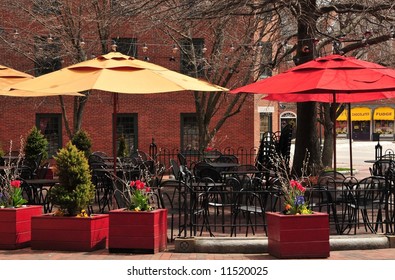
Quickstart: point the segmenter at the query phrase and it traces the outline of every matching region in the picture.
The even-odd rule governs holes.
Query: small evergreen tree
[[[92,143],[89,135],[86,131],[82,130],[79,130],[78,132],[74,134],[73,138],[71,140],[72,144],[76,146],[78,150],[83,151],[87,159],[88,158],[91,153],[91,149]]]
[[[91,174],[89,168],[88,161],[83,152],[78,150],[70,141],[66,146],[60,150],[54,158],[56,162],[55,169],[55,174],[59,176],[59,184],[52,188],[50,194],[50,201],[55,205],[66,215],[73,216],[85,209],[94,197],[94,186],[91,181]]]
[[[40,165],[43,160],[47,159],[48,155],[47,148],[48,150],[48,142],[44,135],[40,131],[35,125],[30,131],[27,137],[25,147],[24,146],[25,159],[24,163],[34,170]]]
[[[118,150],[117,152],[117,156],[120,157],[127,157],[128,155],[128,150],[126,140],[124,136],[123,135],[120,137]]]

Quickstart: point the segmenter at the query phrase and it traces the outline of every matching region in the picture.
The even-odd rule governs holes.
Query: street
[[[352,141],[352,151],[353,167],[356,171],[354,175],[357,179],[366,177],[370,175],[369,168],[373,164],[364,162],[366,160],[375,160],[375,146],[377,145],[377,141]],[[337,159],[337,167],[350,167],[350,162],[349,139],[337,139],[336,151]],[[387,149],[391,149],[395,152],[395,143],[392,141],[380,141],[380,145],[382,146],[382,153],[384,154]],[[292,144],[291,151],[291,159],[293,158],[294,144]]]

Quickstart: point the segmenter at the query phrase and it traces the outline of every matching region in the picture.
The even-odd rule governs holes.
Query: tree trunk
[[[311,173],[318,168],[319,170],[322,166],[319,145],[319,141],[317,131],[317,124],[316,120],[317,116],[317,102],[302,102],[297,104],[297,116],[298,114],[297,124],[295,150],[293,162],[293,171],[298,175],[302,175],[304,161],[307,151],[309,154],[309,163],[308,161],[309,170],[304,171]]]

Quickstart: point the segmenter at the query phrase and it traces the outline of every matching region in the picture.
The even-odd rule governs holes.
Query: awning
[[[370,121],[371,119],[371,109],[366,107],[356,107],[351,109],[351,117],[352,121]],[[337,121],[347,121],[348,112],[349,111],[345,110],[338,116]]]
[[[351,120],[354,121],[370,121],[371,119],[371,109],[366,107],[357,107],[351,109]]]
[[[373,119],[376,120],[394,120],[394,109],[390,107],[380,107],[375,109]]]
[[[336,120],[339,121],[347,121],[347,116],[348,112],[347,110],[343,110],[343,112],[338,116]]]

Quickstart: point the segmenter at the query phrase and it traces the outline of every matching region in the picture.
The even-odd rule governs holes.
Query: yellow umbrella
[[[23,90],[11,90],[10,87],[15,84],[24,81],[31,80],[34,78],[33,76],[2,65],[0,65],[0,95],[6,96],[19,97],[36,97],[58,95],[60,94],[47,93],[43,92],[35,92]],[[72,93],[67,93],[64,95],[74,95],[83,96],[82,94],[76,92]]]
[[[89,90],[100,90],[114,93],[114,116],[116,116],[116,108],[118,93],[131,94],[149,94],[190,90],[194,91],[215,92],[224,92],[229,90],[208,82],[187,76],[155,64],[139,60],[129,56],[116,52],[112,52],[105,55],[101,55],[93,59],[69,66],[60,70],[43,75],[32,80],[19,83],[13,86],[14,89],[53,93],[58,93],[81,92]],[[116,156],[116,117],[114,117],[113,132],[113,146],[114,160]]]
[[[17,89],[42,92],[55,93],[80,92],[88,90],[100,90],[118,93],[131,94],[146,94],[170,92],[189,90],[210,92],[215,91],[227,91],[227,89],[201,80],[190,77],[157,65],[130,57],[117,52],[111,52],[111,53],[61,69],[57,71],[38,77],[33,80],[19,83],[11,88]]]
[[[30,75],[2,65],[0,65],[0,89],[5,88],[13,84],[26,80],[32,79],[34,77]]]

